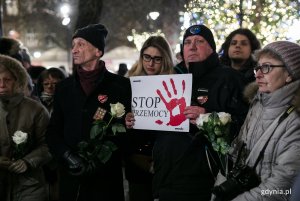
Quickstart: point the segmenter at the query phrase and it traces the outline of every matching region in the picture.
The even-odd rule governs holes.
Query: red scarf
[[[100,78],[100,74],[102,73],[105,68],[105,63],[102,61],[101,60],[95,70],[91,71],[86,71],[80,67],[78,67],[77,72],[77,73],[79,77],[80,83],[84,91],[87,96],[91,94],[92,91],[96,88],[98,79]]]

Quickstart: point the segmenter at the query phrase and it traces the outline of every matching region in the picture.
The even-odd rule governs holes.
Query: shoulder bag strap
[[[280,116],[273,122],[265,132],[266,134],[269,130],[273,129],[273,130],[269,136],[268,139],[263,147],[259,153],[258,157],[257,158],[253,167],[251,168],[255,169],[261,159],[262,158],[267,146],[275,132],[277,128],[282,122],[285,119],[289,116],[289,114],[293,112],[294,108],[294,106],[289,106],[289,108]],[[247,159],[247,161],[246,163],[250,162],[249,161],[250,156],[253,155],[255,149],[256,150],[259,143],[255,143],[257,144],[254,146]],[[276,127],[274,124],[276,124],[277,123]]]

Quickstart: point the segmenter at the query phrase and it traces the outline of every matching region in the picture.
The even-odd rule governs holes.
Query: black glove
[[[66,162],[68,168],[68,172],[72,175],[77,176],[83,175],[85,172],[86,166],[84,160],[79,156],[75,154],[70,151],[66,151],[63,156],[63,157]]]

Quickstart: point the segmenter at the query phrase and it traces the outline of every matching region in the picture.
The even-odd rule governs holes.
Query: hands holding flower
[[[78,147],[78,152],[66,151],[63,158],[65,159],[69,173],[73,175],[78,176],[84,174],[89,174],[94,171],[97,167],[102,165],[106,163],[110,159],[112,152],[116,150],[117,146],[111,141],[103,137],[106,136],[113,136],[120,132],[126,132],[124,125],[117,122],[111,123],[114,118],[118,119],[122,117],[125,113],[125,109],[124,105],[119,102],[115,104],[110,104],[110,114],[111,118],[110,118],[108,123],[103,120],[104,116],[100,114],[106,114],[106,109],[98,108],[96,113],[94,117],[95,121],[93,123],[88,140],[79,142]]]
[[[19,160],[12,162],[12,163],[8,168],[9,171],[14,173],[21,174],[19,173],[24,173],[28,168],[28,167],[25,161],[21,159],[17,159]]]
[[[19,174],[25,172],[28,168],[28,167],[25,161],[21,159],[17,160],[18,161],[13,161],[6,157],[2,156],[0,156],[0,169],[4,169],[10,171],[10,172]]]
[[[28,134],[21,131],[16,131],[12,137],[12,139],[14,143],[15,148],[13,151],[13,156],[14,160],[9,159],[9,158],[4,156],[0,156],[0,169],[4,169],[10,171],[10,172],[19,174],[24,172],[28,169],[28,165],[26,163],[22,158],[26,155],[26,144],[28,136]]]

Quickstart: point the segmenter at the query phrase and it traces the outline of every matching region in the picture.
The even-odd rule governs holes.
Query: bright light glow
[[[289,29],[287,35],[287,36],[290,40],[295,41],[300,40],[300,28],[299,30],[300,24],[300,20],[294,20],[293,24],[292,25]]]
[[[185,30],[189,25],[202,23],[208,26],[212,31],[215,37],[218,48],[224,41],[226,36],[234,30],[240,27],[239,22],[240,22],[239,9],[240,3],[244,2],[242,5],[244,17],[243,17],[242,26],[253,31],[262,44],[262,46],[274,41],[281,40],[299,40],[300,36],[299,30],[300,24],[294,21],[299,17],[299,11],[297,11],[297,4],[290,1],[270,0],[265,0],[264,6],[257,4],[257,0],[236,1],[228,0],[221,1],[217,0],[212,0],[208,1],[204,0],[190,0],[185,6],[186,10],[184,14],[179,17],[186,19],[181,21],[182,23],[182,30]],[[294,28],[298,26],[298,29]]]
[[[60,11],[63,16],[63,17],[67,17],[69,15],[70,11],[70,6],[68,4],[64,4],[60,7]]]
[[[128,41],[131,42],[132,42],[134,38],[132,37],[134,36],[129,35],[131,36],[127,36]]]
[[[33,54],[34,58],[40,58],[41,56],[41,52],[39,51],[35,51]]]
[[[138,51],[139,49],[139,52],[144,42],[151,36],[156,35],[156,36],[159,35],[165,37],[165,36],[160,29],[156,30],[156,32],[145,32],[139,33],[134,29],[132,29],[132,32],[133,42],[135,45]]]
[[[150,12],[149,15],[152,20],[155,20],[159,17],[160,13],[155,11],[154,12]]]
[[[188,12],[184,12],[183,19],[183,28],[186,29],[190,26],[190,19],[191,21],[190,16]]]
[[[62,25],[67,26],[70,22],[70,18],[68,17],[64,17],[62,21]]]

